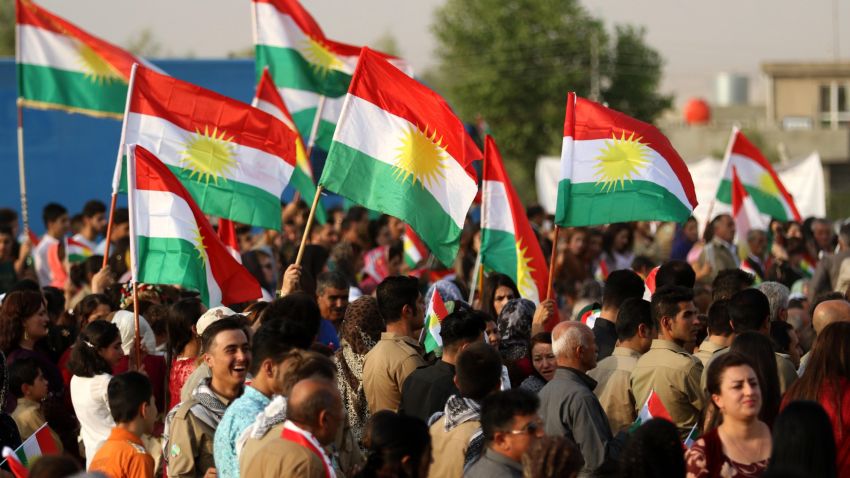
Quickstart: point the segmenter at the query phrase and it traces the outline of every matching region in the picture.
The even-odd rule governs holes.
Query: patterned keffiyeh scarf
[[[431,416],[428,422],[429,427],[439,419],[445,416],[444,430],[448,432],[460,425],[469,421],[480,421],[481,406],[477,401],[459,396],[460,395],[453,395],[448,399],[443,412],[438,412]],[[483,430],[479,427],[473,434],[470,439],[464,461],[464,471],[479,458],[483,450],[484,442]]]

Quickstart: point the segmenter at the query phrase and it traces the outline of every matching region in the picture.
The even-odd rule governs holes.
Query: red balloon
[[[705,124],[709,122],[711,118],[711,108],[705,100],[698,98],[693,98],[687,102],[684,108],[684,118],[687,124],[692,125],[696,125]]]

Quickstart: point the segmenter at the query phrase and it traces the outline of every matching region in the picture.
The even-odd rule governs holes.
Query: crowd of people
[[[282,231],[257,231],[237,226],[241,262],[265,289],[262,301],[207,308],[197,292],[161,284],[141,284],[135,299],[130,287],[128,214],[117,209],[105,262],[106,206],[92,200],[73,218],[62,205],[50,204],[43,209],[44,237],[22,234],[15,211],[0,208],[0,406],[0,445],[14,449],[32,437],[53,442],[57,451],[30,461],[30,477],[103,476],[118,478],[279,476],[294,477],[756,477],[850,477],[850,227],[822,219],[772,224],[768,231],[752,230],[737,241],[734,220],[722,213],[706,225],[704,235],[693,217],[683,224],[642,222],[555,231],[540,206],[526,210],[546,256],[553,256],[554,299],[523,298],[510,276],[475,267],[481,230],[471,219],[464,229],[456,263],[442,266],[429,256],[413,264],[405,252],[405,223],[358,207],[328,210],[328,223],[313,225],[300,265],[293,264],[309,212],[301,201],[284,206]],[[426,304],[438,293],[449,311],[438,329],[442,345],[426,354],[423,345]],[[139,345],[133,310],[139,311]]]

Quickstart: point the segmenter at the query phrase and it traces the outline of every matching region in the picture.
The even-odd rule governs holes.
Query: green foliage
[[[672,106],[673,96],[657,94],[661,78],[662,59],[659,53],[644,43],[645,29],[629,26],[616,26],[616,42],[609,73],[610,85],[603,93],[603,100],[612,108],[644,121],[652,122],[665,110]]]
[[[390,31],[386,31],[381,36],[371,43],[371,47],[376,50],[394,56],[401,57],[402,55],[395,36]]]
[[[583,97],[590,97],[592,65],[597,65],[601,101],[632,116],[651,122],[672,103],[672,98],[657,94],[662,62],[660,55],[644,43],[643,30],[620,26],[611,39],[600,20],[588,13],[578,0],[448,0],[436,13],[432,28],[437,38],[440,63],[439,78],[429,82],[444,94],[463,119],[470,122],[480,114],[489,125],[511,169],[528,171],[525,180],[517,184],[517,189],[524,192],[525,199],[532,199],[534,162],[541,154],[560,155],[567,92],[572,91]]]
[[[0,57],[10,57],[15,55],[15,9],[13,0],[0,0]]]

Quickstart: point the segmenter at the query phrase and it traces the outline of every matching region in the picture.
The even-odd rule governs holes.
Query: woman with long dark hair
[[[816,401],[825,409],[832,425],[837,453],[838,476],[850,476],[850,322],[836,322],[825,327],[817,337],[804,373],[788,390],[783,401],[784,407],[796,400],[809,400]]]
[[[634,244],[634,232],[631,225],[627,223],[617,223],[609,225],[603,236],[603,251],[602,258],[606,263],[609,272],[622,269],[630,269],[634,256],[633,250]]]
[[[168,410],[180,403],[181,389],[189,377],[197,368],[198,360],[201,350],[201,341],[196,331],[195,327],[199,319],[207,310],[206,306],[197,298],[185,298],[172,305],[167,318],[167,331],[169,344],[167,361],[170,366],[168,386]]]
[[[809,476],[823,478],[837,478],[835,442],[832,437],[833,429],[828,416],[822,407],[816,402],[805,400],[790,402],[778,416],[773,427],[773,449],[767,471],[781,471],[798,473],[802,476]]]
[[[743,355],[731,351],[715,358],[709,366],[707,377],[707,390],[711,400],[709,404],[713,414],[720,418],[720,425],[705,432],[685,454],[688,477],[701,478],[746,478],[760,476],[766,468],[771,452],[771,436],[769,427],[758,418],[762,403],[759,383],[753,364]]]
[[[430,467],[431,455],[431,441],[427,426],[418,418],[397,414],[391,411],[386,410],[379,412],[372,416],[363,441],[368,451],[367,460],[363,468],[355,477],[360,478],[426,478]]]
[[[519,292],[515,283],[509,276],[499,273],[490,273],[485,279],[483,286],[481,302],[481,309],[492,317],[497,317],[506,303],[510,300],[520,298]]]
[[[762,404],[759,419],[771,427],[779,411],[781,396],[776,358],[773,345],[769,338],[757,332],[746,332],[737,335],[730,346],[730,352],[738,352],[750,361],[758,378]]]
[[[119,330],[112,322],[94,321],[81,331],[74,346],[68,366],[73,374],[70,386],[72,403],[81,427],[80,435],[84,441],[87,468],[91,460],[110,434],[115,424],[110,412],[107,393],[108,384],[112,376],[113,368],[124,355]]]

